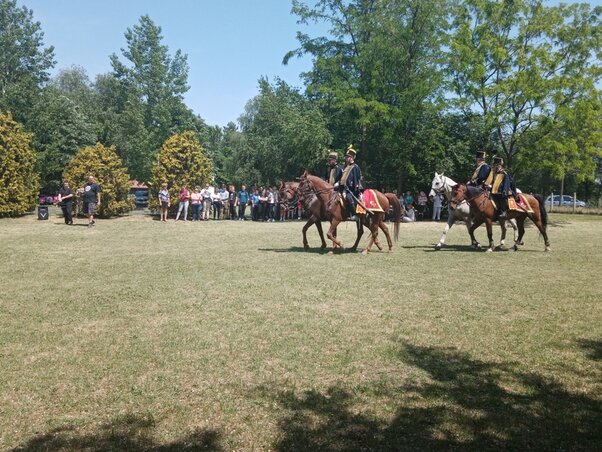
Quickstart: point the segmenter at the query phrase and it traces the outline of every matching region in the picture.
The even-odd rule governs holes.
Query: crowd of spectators
[[[243,184],[237,192],[234,185],[215,187],[206,184],[204,188],[196,186],[191,189],[185,185],[180,188],[178,196],[178,206],[175,221],[202,221],[217,220],[274,222],[295,219],[301,219],[303,215],[303,208],[301,204],[286,205],[279,202],[279,190],[275,187],[259,187],[248,190]],[[160,204],[165,205],[172,203],[160,195]],[[191,215],[188,214],[191,206]]]
[[[432,221],[440,221],[443,204],[445,200],[442,194],[438,194],[428,197],[425,191],[419,191],[414,193],[407,191],[398,196],[402,209],[401,221],[407,223],[417,221],[425,221],[430,219]]]

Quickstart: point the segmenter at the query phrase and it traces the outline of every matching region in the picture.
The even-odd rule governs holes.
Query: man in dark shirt
[[[73,200],[74,194],[70,188],[69,183],[65,181],[62,188],[59,189],[58,198],[58,202],[60,205],[63,213],[65,224],[71,225],[73,224],[72,213]]]
[[[93,176],[89,174],[88,180],[84,188],[83,202],[84,206],[84,211],[88,216],[89,224],[88,222],[88,227],[91,227],[95,224],[94,217],[100,204],[100,196],[101,190],[100,186],[96,184]]]

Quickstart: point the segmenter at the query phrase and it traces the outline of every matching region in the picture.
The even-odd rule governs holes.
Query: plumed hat
[[[350,144],[347,149],[345,156],[350,156],[354,158],[356,157],[357,151],[354,149],[352,144]]]
[[[328,155],[328,159],[338,159],[338,153],[335,151],[330,151]]]
[[[502,158],[498,156],[493,156],[493,163],[494,165],[498,164],[503,165],[503,163],[504,163]]]
[[[479,159],[484,159],[488,156],[487,155],[485,151],[477,151],[475,155],[476,158]]]

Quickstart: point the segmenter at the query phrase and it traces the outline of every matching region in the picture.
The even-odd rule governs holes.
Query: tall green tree
[[[106,130],[118,145],[119,151],[134,177],[145,180],[150,176],[150,170],[154,157],[164,141],[174,133],[189,130],[198,132],[205,126],[204,122],[187,108],[183,101],[183,94],[190,88],[187,84],[188,70],[187,58],[179,49],[171,57],[168,47],[162,44],[161,28],[145,15],[140,18],[139,23],[126,31],[125,35],[127,47],[121,50],[125,61],[120,60],[116,54],[111,55],[112,74],[96,82],[102,84],[100,92],[108,96],[114,113],[110,119],[117,120],[117,130]]]
[[[447,21],[447,3],[443,0],[342,1],[336,0],[320,0],[312,7],[295,0],[292,8],[302,25],[313,21],[324,23],[330,28],[327,36],[313,37],[298,32],[300,47],[285,56],[284,62],[295,56],[312,55],[314,62],[313,68],[305,76],[308,96],[318,101],[329,122],[329,127],[338,146],[354,143],[359,147],[358,159],[368,179],[374,180],[376,184],[400,185],[416,177],[417,172],[412,163],[430,150],[423,147],[415,138],[418,127],[425,118],[437,113],[442,74],[439,69],[443,34]]]
[[[45,47],[44,42],[44,34],[41,29],[41,24],[33,20],[33,12],[24,6],[18,8],[16,0],[0,0],[0,111],[11,111],[16,120],[26,123],[29,118],[29,109],[40,90],[43,83],[47,81],[49,77],[48,71],[55,65],[53,46]]]
[[[237,166],[236,173],[232,175],[234,182],[245,182],[249,184],[273,184],[280,180],[299,176],[305,168],[321,168],[326,158],[325,150],[331,138],[326,127],[326,119],[317,106],[300,93],[297,89],[291,87],[279,78],[272,85],[265,77],[259,81],[259,94],[247,103],[244,114],[239,119],[245,140],[229,143],[236,146],[232,164]]]
[[[506,159],[507,165],[511,167],[523,146],[523,138],[546,117],[553,116],[558,106],[570,104],[600,77],[600,50],[602,46],[602,30],[600,24],[601,8],[592,9],[588,4],[563,4],[547,7],[539,0],[498,1],[494,0],[467,0],[457,3],[454,13],[454,29],[449,42],[449,73],[455,97],[455,106],[466,112],[477,112],[481,115],[484,129],[488,131],[492,142]]]

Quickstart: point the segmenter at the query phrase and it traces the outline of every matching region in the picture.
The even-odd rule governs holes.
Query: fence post
[[[554,197],[554,193],[552,192],[550,196],[550,205],[549,212],[552,212],[553,210]]]
[[[576,211],[576,192],[574,192],[573,195],[573,215]]]

